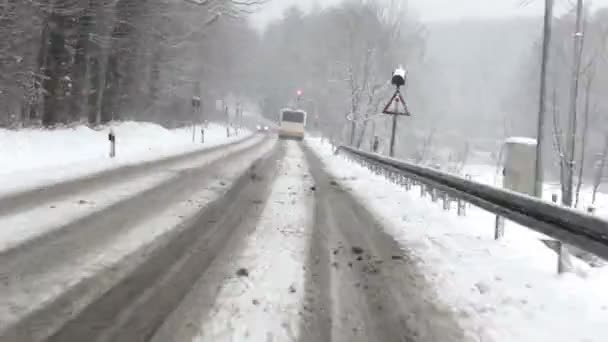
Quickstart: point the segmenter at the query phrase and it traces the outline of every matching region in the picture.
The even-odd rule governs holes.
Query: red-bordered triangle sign
[[[385,107],[382,113],[392,115],[399,115],[410,116],[410,114],[405,101],[399,90],[397,90]]]

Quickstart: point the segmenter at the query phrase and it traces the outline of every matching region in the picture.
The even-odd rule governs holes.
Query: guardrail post
[[[495,221],[495,240],[498,240],[504,237],[505,223],[505,218],[497,215]]]
[[[405,182],[406,190],[409,191],[412,189],[412,180],[408,178],[406,178],[406,184]]]
[[[205,130],[203,126],[201,128],[201,143],[204,144],[205,142]]]
[[[443,209],[447,211],[451,210],[450,209],[450,198],[447,192],[444,192],[442,193],[443,197]]]
[[[420,183],[420,197],[425,197],[426,189],[425,190],[425,185],[424,183]]]
[[[466,216],[466,202],[460,199],[459,198],[457,203],[458,207],[458,211],[457,209],[458,216]]]
[[[431,188],[431,196],[432,202],[437,202],[438,200],[438,194],[436,189],[435,188]]]
[[[567,249],[567,246],[563,244],[560,240],[555,240],[557,256],[558,256],[558,264],[557,266],[558,274],[562,274],[571,270],[570,254]],[[557,194],[552,194],[552,201],[557,204],[558,200]]]

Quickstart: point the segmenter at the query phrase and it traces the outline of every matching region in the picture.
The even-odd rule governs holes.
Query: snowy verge
[[[140,122],[117,122],[98,130],[82,126],[52,130],[30,129],[16,131],[0,129],[0,197],[24,190],[82,177],[107,170],[166,158],[172,156],[187,153],[241,140],[251,135],[251,131],[227,138],[225,127],[217,124],[211,124],[205,130],[205,144],[201,143],[200,125],[196,128],[194,140],[192,127],[169,130],[155,124]],[[107,137],[111,129],[116,135],[117,158],[109,158],[110,143]]]
[[[605,290],[608,284],[608,268],[589,269],[577,274],[556,275],[556,254],[543,245],[529,229],[513,224],[507,225],[506,238],[499,242],[493,240],[493,215],[475,208],[469,209],[466,217],[460,218],[453,212],[442,211],[441,204],[433,203],[427,198],[421,199],[417,188],[409,192],[355,164],[333,155],[331,147],[315,139],[306,141],[322,159],[328,172],[333,175],[378,217],[387,233],[393,235],[406,251],[415,256],[429,281],[434,284],[438,299],[451,307],[454,314],[469,331],[474,340],[488,342],[537,341],[567,342],[574,341],[599,342],[608,339],[608,294]]]

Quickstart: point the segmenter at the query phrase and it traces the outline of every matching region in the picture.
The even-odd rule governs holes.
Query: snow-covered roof
[[[536,145],[537,143],[536,139],[527,137],[510,137],[505,140],[506,145],[507,144],[517,144],[532,145]]]

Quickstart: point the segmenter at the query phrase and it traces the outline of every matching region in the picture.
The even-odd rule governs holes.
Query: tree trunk
[[[363,125],[361,128],[359,135],[357,139],[356,147],[359,149],[360,149],[364,139],[368,124],[368,119],[364,120]]]
[[[578,207],[580,198],[580,193],[583,181],[584,172],[585,164],[587,137],[588,132],[589,128],[589,122],[590,100],[591,90],[593,83],[593,73],[588,74],[587,82],[585,88],[585,99],[583,117],[583,128],[581,140],[581,153],[579,161],[578,177],[577,184],[576,192],[575,207]]]
[[[44,98],[44,106],[42,114],[42,122],[44,126],[49,127],[58,123],[61,118],[61,111],[65,109],[66,91],[64,83],[68,74],[70,56],[66,46],[65,34],[69,24],[68,22],[70,18],[59,14],[55,12],[50,12],[47,23],[48,37],[45,42],[44,48],[45,62],[42,69],[42,73],[45,77],[42,83],[45,91]]]
[[[90,41],[91,35],[94,31],[95,23],[95,4],[100,2],[95,0],[89,0],[84,15],[79,18],[78,37],[76,47],[72,79],[74,92],[71,109],[71,119],[76,121],[87,117],[88,107],[88,96],[91,88],[90,75],[90,64],[89,57],[93,52]]]
[[[603,176],[608,157],[608,132],[605,136],[605,140],[604,147],[602,153],[600,157],[600,162],[595,174],[594,181],[592,199],[592,204],[595,204],[596,198],[597,193],[602,181]]]

